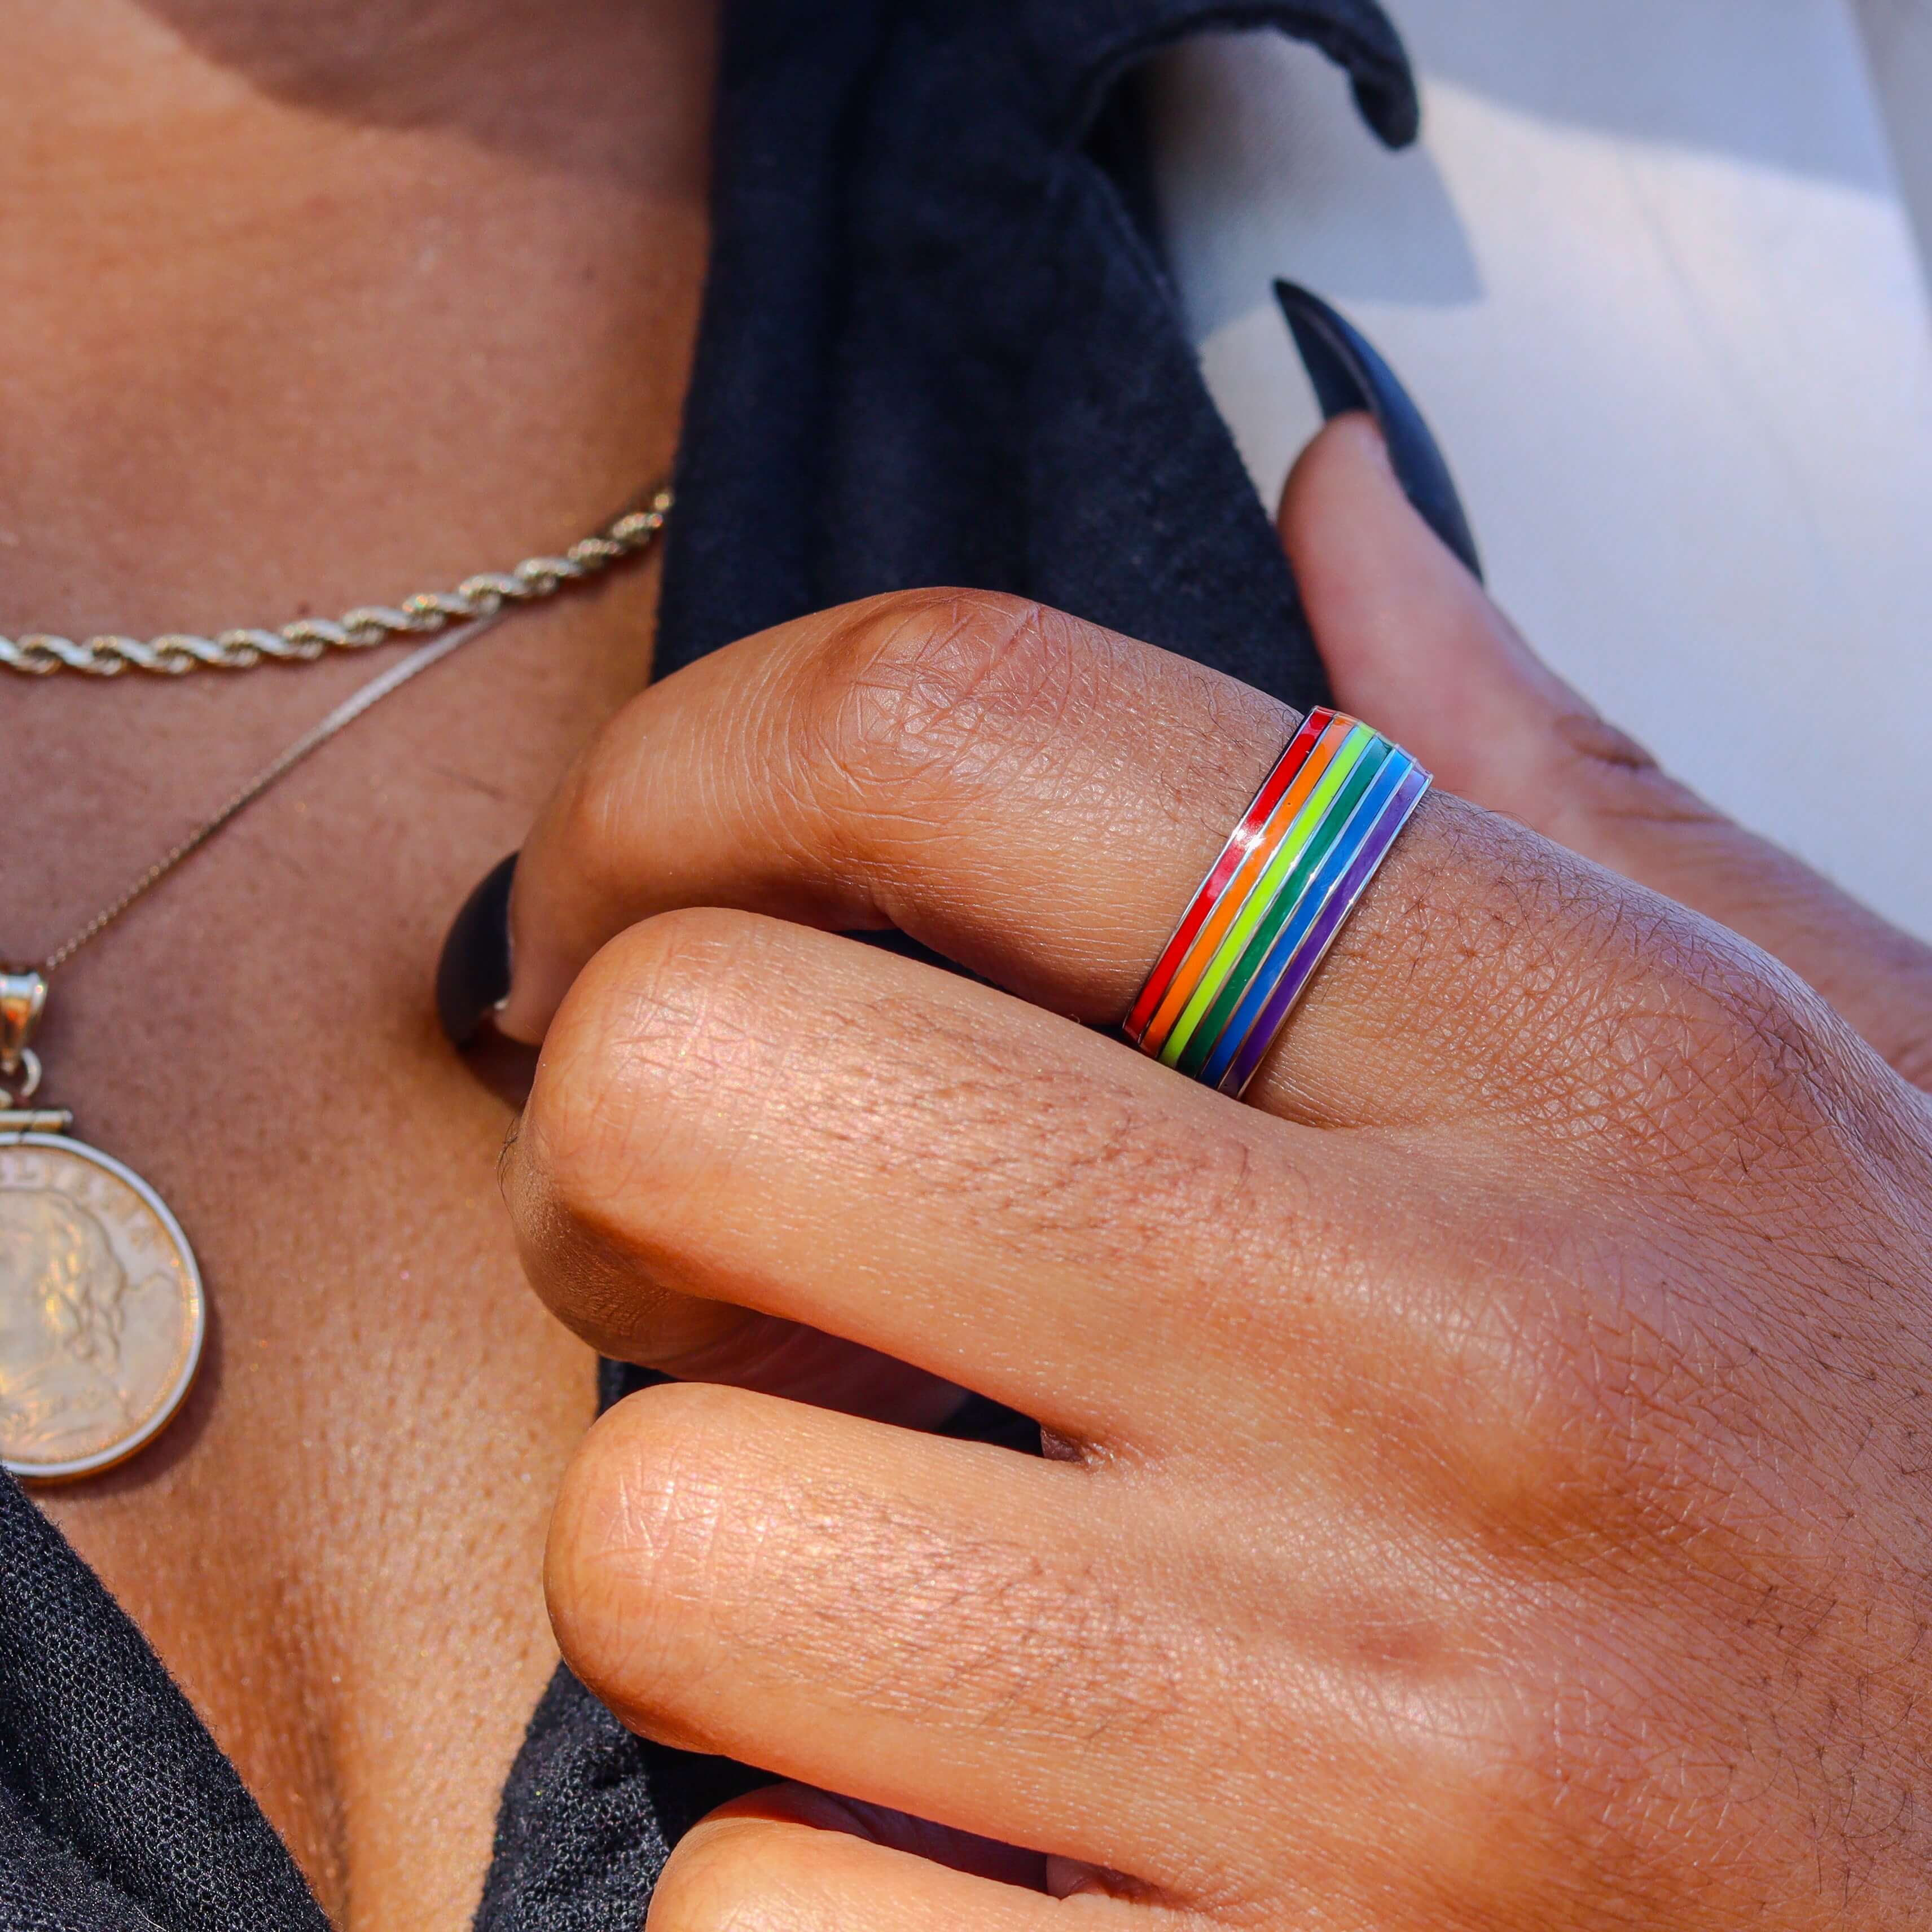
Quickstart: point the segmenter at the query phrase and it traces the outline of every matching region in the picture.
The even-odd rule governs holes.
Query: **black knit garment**
[[[738,637],[831,604],[892,589],[947,583],[1023,593],[1192,656],[1304,706],[1322,696],[1321,674],[1278,543],[1202,381],[1144,212],[1130,76],[1162,45],[1212,28],[1275,29],[1316,44],[1341,68],[1370,123],[1392,145],[1414,137],[1417,97],[1396,34],[1370,0],[729,0],[719,111],[713,255],[682,454],[657,648],[660,675]],[[320,1932],[324,1918],[275,1834],[137,1631],[16,1485],[0,1478],[0,1932]],[[632,1738],[563,1670],[544,1697],[504,1795],[480,1932],[637,1932],[670,1845],[691,1822],[753,1775]],[[976,1403],[958,1428],[1023,1450],[1038,1441],[1022,1420]],[[607,1402],[630,1383],[606,1367]]]

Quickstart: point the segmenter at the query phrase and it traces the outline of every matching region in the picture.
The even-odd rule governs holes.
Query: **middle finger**
[[[577,983],[554,1027],[504,1178],[529,1273],[551,1306],[603,1351],[691,1379],[719,1378],[716,1352],[738,1333],[743,1310],[831,1334],[1007,1403],[1071,1438],[1151,1446],[1232,1432],[1258,1442],[1280,1429],[1284,1403],[1324,1377],[1336,1402],[1354,1400],[1351,1360],[1373,1360],[1381,1386],[1434,1384],[1443,1336],[1478,1333],[1460,1292],[1479,1243],[1443,1207],[1463,1190],[1442,1136],[1412,1129],[1393,1160],[1380,1135],[1330,1136],[1237,1107],[1086,1030],[995,990],[784,922],[712,910],[647,921],[604,950]],[[1384,1283],[1397,1277],[1426,1283],[1438,1304],[1392,1312]]]

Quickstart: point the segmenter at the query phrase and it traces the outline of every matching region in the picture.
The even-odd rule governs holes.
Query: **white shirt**
[[[1904,118],[1895,158],[1850,0],[1389,0],[1423,79],[1425,128],[1418,148],[1390,157],[1356,118],[1343,79],[1316,52],[1267,34],[1228,36],[1181,50],[1157,68],[1152,92],[1162,217],[1208,382],[1269,502],[1319,416],[1268,290],[1276,274],[1306,284],[1363,326],[1415,394],[1456,470],[1496,594],[1557,668],[1706,794],[1920,933],[1932,938],[1932,307],[1897,162],[1917,167],[1918,206],[1932,209],[1932,0],[1860,0]]]

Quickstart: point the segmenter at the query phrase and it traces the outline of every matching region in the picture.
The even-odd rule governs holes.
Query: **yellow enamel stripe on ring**
[[[1330,802],[1376,736],[1370,727],[1357,723],[1295,818],[1264,872],[1253,888],[1159,1053],[1162,1063],[1170,1066],[1176,1065],[1193,1034],[1242,956],[1252,936],[1322,824]]]
[[[1230,927],[1268,867],[1299,812],[1354,728],[1354,720],[1329,711],[1324,724],[1285,790],[1270,807],[1250,852],[1174,966],[1157,1006],[1135,1043],[1156,1058]]]

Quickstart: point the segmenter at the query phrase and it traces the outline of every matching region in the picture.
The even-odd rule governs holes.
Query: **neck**
[[[0,78],[16,167],[38,139],[33,166],[50,165],[56,180],[100,182],[112,176],[111,157],[74,140],[130,137],[190,158],[176,139],[262,118],[278,106],[348,125],[446,130],[492,146],[520,149],[538,161],[637,176],[687,174],[692,155],[682,135],[703,125],[708,104],[702,93],[652,86],[707,56],[713,25],[706,0],[66,0],[52,8],[29,0],[0,0],[10,56]],[[586,109],[621,102],[628,109],[628,130],[584,118]],[[228,199],[252,184],[230,176],[222,184]]]
[[[10,457],[0,482],[0,628],[208,628],[398,594],[574,536],[630,496],[665,458],[661,423],[682,384],[681,357],[662,354],[668,292],[703,238],[712,22],[701,0],[0,0],[7,62],[0,64],[0,247],[11,290],[0,355]]]
[[[554,1660],[538,1587],[546,1502],[590,1412],[591,1364],[528,1294],[488,1180],[503,1115],[434,1036],[427,988],[442,927],[476,877],[518,841],[574,750],[646,673],[653,569],[632,566],[599,589],[520,616],[345,732],[58,974],[43,1030],[47,1100],[158,1186],[190,1232],[209,1288],[211,1346],[195,1393],[165,1437],[124,1468],[44,1502],[155,1642],[343,1924],[459,1929],[472,1916],[503,1778]],[[573,539],[669,466],[704,260],[711,44],[703,0],[0,0],[0,248],[10,290],[0,334],[0,630],[209,630],[398,598]],[[11,818],[0,874],[0,958],[42,956],[391,653],[376,658],[169,680],[0,678]]]
[[[712,21],[707,0],[0,0],[0,250],[10,288],[0,365],[8,459],[0,468],[0,632],[208,632],[400,599],[573,541],[663,474],[670,461],[705,250]],[[370,668],[350,663],[162,686],[0,677],[16,795],[36,801],[31,850],[0,879],[0,957],[47,946],[152,856],[158,831],[177,835]],[[614,674],[584,659],[620,639],[626,675],[639,676],[635,574],[598,603],[610,622],[566,630],[585,677]],[[572,699],[591,721],[609,692]]]
[[[176,109],[221,109],[249,94],[336,118],[379,124],[465,126],[488,142],[532,146],[554,159],[558,145],[578,148],[594,166],[612,158],[575,113],[593,95],[628,87],[633,108],[655,116],[664,133],[679,104],[650,99],[647,73],[613,75],[628,52],[672,58],[708,35],[704,8],[690,0],[71,0],[55,9],[9,0],[9,29],[86,58],[88,65],[53,76],[55,88],[108,122],[153,122],[158,88],[172,93]],[[45,119],[55,104],[44,84],[22,88]]]

